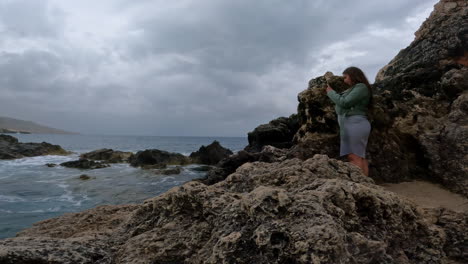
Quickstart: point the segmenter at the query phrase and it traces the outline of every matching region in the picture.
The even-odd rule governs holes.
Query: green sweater
[[[362,115],[367,116],[368,106],[370,99],[370,95],[368,89],[366,85],[362,83],[358,83],[350,88],[339,94],[333,90],[328,92],[327,95],[335,104],[335,109],[337,114],[341,116]]]

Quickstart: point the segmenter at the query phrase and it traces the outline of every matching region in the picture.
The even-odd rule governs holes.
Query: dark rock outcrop
[[[467,107],[468,73],[468,2],[462,1],[445,0],[438,3],[430,16],[416,33],[416,38],[407,48],[403,50],[386,66],[378,74],[375,86],[381,90],[384,98],[383,105],[393,120],[392,128],[406,135],[410,140],[417,151],[412,153],[421,161],[417,164],[428,167],[427,173],[428,177],[461,194],[468,197],[468,181],[466,165],[468,161],[468,149],[467,145],[468,129]]]
[[[230,174],[232,173],[239,167],[244,163],[258,161],[259,159],[259,153],[252,153],[242,150],[237,153],[231,156],[220,161],[216,166],[216,167],[207,172],[207,174],[203,179],[197,179],[205,184],[214,184],[223,180]]]
[[[449,211],[425,211],[395,194],[373,184],[371,179],[362,175],[358,168],[350,164],[331,159],[324,155],[317,155],[307,160],[289,159],[282,162],[268,163],[257,162],[244,164],[222,182],[208,186],[194,180],[139,205],[117,206],[103,206],[76,214],[69,214],[35,224],[32,228],[20,232],[16,238],[0,240],[0,263],[245,263],[450,263],[463,263],[468,252],[466,227],[468,214]]]
[[[80,159],[78,160],[61,163],[60,165],[66,167],[70,168],[85,169],[97,169],[109,167],[111,165],[103,163],[85,159]]]
[[[80,158],[85,159],[93,160],[104,161],[107,163],[119,163],[128,162],[131,157],[132,157],[133,153],[131,152],[113,151],[115,150],[103,148],[105,149],[101,149],[86,153],[80,155]]]
[[[194,152],[191,153],[189,157],[191,158],[193,163],[203,164],[210,165],[214,165],[216,164],[223,159],[228,157],[234,153],[230,150],[226,148],[222,147],[218,141],[214,141],[214,142],[207,146],[202,146],[198,151]]]
[[[249,144],[244,150],[251,152],[256,152],[260,151],[266,145],[271,145],[278,148],[288,148],[292,146],[292,142],[294,134],[296,133],[299,127],[298,119],[297,115],[294,114],[289,117],[281,117],[271,121],[267,124],[263,124],[254,129],[254,131],[248,133],[248,140]]]
[[[91,179],[91,177],[85,174],[83,174],[78,177],[80,180],[87,180]]]
[[[53,145],[45,142],[39,143],[20,143],[17,138],[7,135],[0,135],[0,159],[16,159],[20,158],[47,155],[67,155],[71,153],[63,149],[58,145]]]
[[[153,170],[153,173],[160,175],[176,175],[181,173],[182,172],[182,168],[180,166],[176,166],[176,167],[164,169],[161,169]]]
[[[137,167],[141,167],[161,164],[170,165],[184,165],[192,163],[188,157],[178,153],[172,153],[165,151],[154,149],[150,149],[148,150],[140,151],[131,157],[129,161],[131,166]]]

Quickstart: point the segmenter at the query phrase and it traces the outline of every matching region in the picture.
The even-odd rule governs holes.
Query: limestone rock
[[[296,144],[311,136],[308,134],[325,133],[336,133],[338,130],[338,125],[336,121],[336,116],[333,104],[326,94],[326,90],[327,78],[330,79],[336,78],[328,71],[325,76],[315,78],[309,81],[309,85],[307,89],[298,94],[298,99],[299,103],[297,107],[299,123],[299,129],[294,136],[293,141]]]
[[[393,129],[401,132],[411,138],[416,149],[420,166],[427,168],[427,177],[444,185],[452,190],[468,197],[467,178],[468,172],[464,165],[468,163],[468,149],[465,142],[468,134],[466,110],[468,83],[468,3],[464,1],[445,0],[439,2],[430,16],[416,33],[416,38],[407,48],[403,50],[386,66],[380,71],[375,85],[382,91],[381,95],[385,98],[383,105],[393,120]]]
[[[373,184],[372,179],[366,177],[353,165],[332,159],[324,155],[317,155],[307,160],[291,159],[274,163],[245,163],[223,181],[213,185],[192,181],[138,205],[122,206],[103,206],[80,213],[66,215],[41,222],[22,232],[15,238],[0,240],[0,263],[40,263],[51,261],[62,263],[299,263],[443,263],[466,260],[467,244],[466,223],[468,214],[448,211],[427,212],[395,194]]]

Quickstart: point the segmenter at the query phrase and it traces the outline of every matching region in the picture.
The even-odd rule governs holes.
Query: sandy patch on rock
[[[434,208],[441,207],[460,212],[468,212],[468,200],[462,196],[451,192],[445,189],[439,185],[423,181],[414,181],[410,182],[404,182],[396,184],[389,184],[391,183],[382,184],[381,186],[388,190],[403,196],[411,200],[420,206],[426,208]]]

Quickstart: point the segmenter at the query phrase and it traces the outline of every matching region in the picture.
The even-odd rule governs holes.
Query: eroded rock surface
[[[317,155],[305,161],[294,159],[271,163],[257,162],[244,164],[223,181],[213,185],[192,181],[138,205],[120,206],[103,206],[76,214],[71,214],[37,223],[31,228],[19,233],[17,237],[0,241],[0,263],[40,263],[51,260],[60,263],[172,263],[445,263],[450,260],[464,261],[468,252],[466,227],[468,214],[445,211],[424,211],[405,199],[376,185],[353,165],[332,159],[324,155]]]

